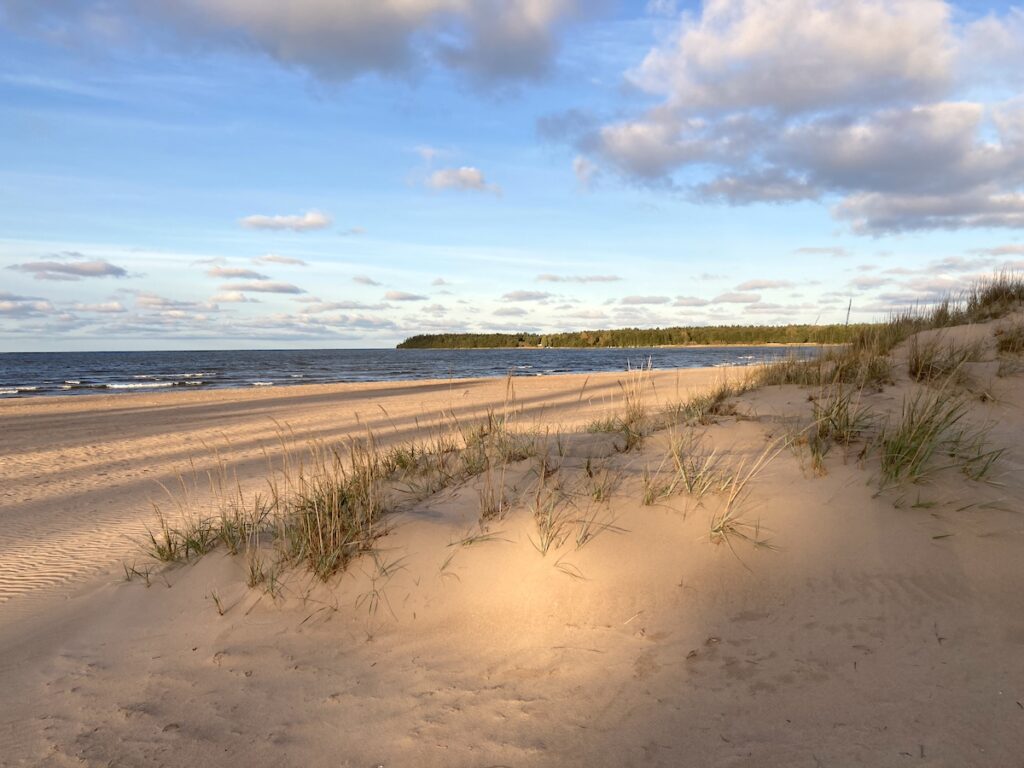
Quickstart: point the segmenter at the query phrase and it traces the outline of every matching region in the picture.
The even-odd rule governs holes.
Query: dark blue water
[[[759,364],[791,356],[806,358],[819,355],[819,348],[733,347],[622,349],[371,350],[298,350],[139,352],[28,353],[0,353],[0,398],[205,388],[272,386],[306,383],[351,382],[540,375],[618,371],[651,363],[657,369]]]

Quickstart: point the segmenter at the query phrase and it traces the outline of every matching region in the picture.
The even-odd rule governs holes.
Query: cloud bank
[[[1024,11],[1017,8],[966,23],[946,0],[774,0],[707,0],[699,13],[681,13],[673,34],[651,50],[626,79],[655,103],[640,114],[599,124],[553,119],[591,161],[635,183],[676,190],[696,201],[735,205],[821,201],[832,206],[833,215],[861,234],[884,234],[918,230],[1024,226],[1024,104],[1019,97],[1024,60]]]

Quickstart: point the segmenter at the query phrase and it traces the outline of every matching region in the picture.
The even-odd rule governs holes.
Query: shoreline
[[[152,382],[123,383],[119,381],[67,382],[25,383],[0,385],[0,404],[56,398],[60,399],[105,396],[168,395],[172,393],[232,390],[271,390],[307,386],[356,386],[389,383],[401,384],[512,378],[523,379],[571,375],[599,375],[629,372],[641,366],[630,367],[627,359],[626,366],[587,371],[549,371],[519,370],[520,366],[511,365],[503,370],[485,374],[467,367],[465,374],[453,373],[446,376],[426,375],[411,372],[387,375],[376,378],[365,377],[323,381],[311,381],[295,378],[276,381],[259,381],[232,379],[236,372],[226,371],[223,378],[195,378],[203,374],[188,374],[179,380],[168,374],[143,375],[124,374],[135,379],[151,378]],[[393,350],[400,353],[518,352],[522,350],[582,353],[689,350],[700,351],[733,349],[738,350],[777,349],[827,349],[835,345],[795,343],[767,343],[736,345],[669,345],[638,347],[514,347]],[[698,370],[706,368],[753,367],[775,360],[736,360],[692,366],[668,365],[654,369],[659,371]],[[286,367],[265,375],[271,378],[289,371]],[[679,360],[669,360],[662,363],[673,363]],[[43,353],[57,355],[63,353]]]

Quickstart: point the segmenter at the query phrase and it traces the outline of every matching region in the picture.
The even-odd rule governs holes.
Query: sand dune
[[[325,585],[298,568],[283,573],[275,588],[246,588],[246,558],[218,553],[126,583],[103,577],[58,603],[19,597],[0,607],[6,620],[0,636],[5,691],[0,698],[0,765],[61,765],[560,766],[1014,766],[1024,752],[1024,471],[1024,375],[1011,365],[999,376],[967,382],[965,424],[986,428],[991,445],[1007,448],[992,476],[972,482],[955,466],[932,473],[924,483],[880,486],[878,457],[861,443],[833,447],[817,468],[806,444],[793,437],[811,420],[813,388],[768,387],[739,396],[706,424],[650,434],[638,449],[624,452],[616,434],[581,433],[577,426],[617,407],[618,376],[592,377],[581,400],[581,378],[515,382],[525,421],[552,427],[547,454],[512,464],[504,477],[511,504],[498,518],[480,523],[481,476],[401,506],[374,550]],[[462,408],[466,418],[504,400],[503,382],[473,382],[450,387],[300,388],[288,393],[205,393],[198,397],[42,402],[1,412],[12,423],[10,493],[3,512],[15,534],[3,553],[8,594],[102,569],[127,552],[118,541],[140,523],[138,503],[154,480],[177,472],[191,445],[229,437],[227,459],[254,480],[262,469],[261,445],[275,441],[274,417],[302,435],[336,436],[364,424],[405,438],[441,409]],[[671,442],[685,431],[734,473],[770,455],[736,506],[730,535],[716,537],[711,529],[723,513],[723,493],[646,495],[663,474]],[[906,347],[896,351],[896,385],[857,395],[876,418],[895,417],[906,397],[928,388],[906,378]],[[542,556],[534,503],[551,488],[568,516],[567,534]],[[651,406],[678,398],[676,373],[656,375],[647,395]],[[721,375],[708,371],[679,374],[678,392],[699,391]],[[40,558],[58,544],[68,548],[70,564]],[[47,457],[53,469],[32,473],[32,455]],[[49,419],[61,434],[31,431]],[[43,562],[29,577],[11,574]]]

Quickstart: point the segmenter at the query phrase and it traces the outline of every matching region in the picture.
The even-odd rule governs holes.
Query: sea
[[[792,357],[807,359],[821,354],[818,347],[727,346],[723,347],[562,349],[558,348],[469,349],[465,350],[407,349],[268,350],[111,352],[0,353],[0,399],[171,390],[190,388],[238,388],[284,386],[298,384],[547,375],[620,371],[647,366],[657,369],[755,365]]]

